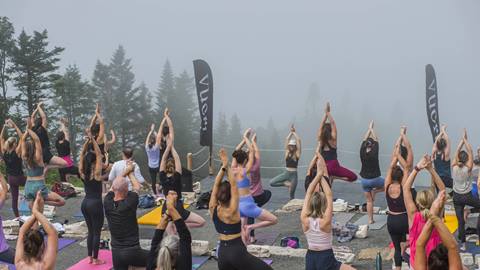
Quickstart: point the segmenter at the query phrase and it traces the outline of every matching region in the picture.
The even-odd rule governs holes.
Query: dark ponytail
[[[82,172],[85,177],[85,181],[91,180],[92,169],[93,165],[96,161],[96,156],[95,154],[91,152],[87,152],[87,153],[84,157],[84,161],[83,159],[84,165],[84,171]]]
[[[35,258],[33,259],[37,259],[41,257],[44,245],[44,238],[42,234],[37,230],[28,230],[23,241],[25,256],[30,259]]]

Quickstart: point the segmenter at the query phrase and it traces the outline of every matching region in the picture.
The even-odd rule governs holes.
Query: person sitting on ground
[[[111,182],[115,180],[118,176],[123,176],[128,163],[132,162],[133,160],[133,149],[129,147],[125,147],[122,152],[122,160],[118,161],[116,161],[113,165],[109,174],[108,181]],[[140,184],[144,183],[145,181],[142,175],[139,167],[137,163],[133,163],[134,168],[134,172],[132,173],[136,176],[135,177]],[[124,177],[126,181],[127,184],[128,182],[128,190],[131,191],[133,187],[130,181],[128,181],[127,177]]]
[[[2,217],[0,215],[0,262],[6,262],[4,263],[14,264],[15,260],[15,249],[10,248],[5,237],[3,229]],[[7,200],[8,187],[4,177],[0,172],[0,209],[3,208],[6,198]]]
[[[21,157],[21,153],[18,141],[16,137],[9,137],[5,142],[4,138],[4,134],[5,130],[9,127],[14,128],[19,138],[23,137],[22,136],[22,132],[17,126],[11,119],[7,119],[0,133],[0,152],[5,165],[8,182],[10,186],[11,197],[12,205],[12,209],[16,218],[20,217],[18,208],[19,188],[25,185],[26,181],[26,178],[23,171],[23,166]]]
[[[341,166],[338,160],[337,155],[337,129],[336,124],[331,114],[330,109],[330,105],[331,104],[327,103],[324,116],[321,122],[319,130],[318,139],[320,146],[321,155],[322,155],[326,163],[331,182],[335,179],[339,179],[347,181],[352,182],[357,180],[357,175],[350,170]]]
[[[73,161],[71,157],[70,140],[70,134],[67,126],[68,126],[67,120],[63,117],[60,122],[60,128],[58,133],[57,133],[55,146],[58,154],[60,158],[64,159],[67,163],[67,167],[61,168],[58,169],[60,176],[60,180],[63,182],[67,182],[67,178],[71,176],[76,176],[80,178],[79,168],[75,166]]]
[[[162,186],[163,195],[167,196],[169,191],[172,190],[178,194],[178,200],[176,200],[176,207],[182,218],[189,228],[199,228],[205,226],[205,220],[199,215],[184,209],[182,197],[182,190],[181,177],[182,169],[180,157],[174,147],[173,134],[171,132],[167,138],[167,147],[160,163],[160,182]],[[170,234],[175,234],[175,228],[171,222],[166,231]],[[162,215],[166,212],[167,208],[163,204],[162,209]],[[169,156],[173,156],[170,159]]]
[[[243,140],[244,140],[249,150],[248,154],[242,150],[235,150],[232,155],[233,157],[231,168],[234,172],[239,172],[235,174],[240,196],[239,209],[242,220],[242,233],[243,241],[247,244],[251,243],[250,234],[252,230],[274,225],[278,222],[277,217],[267,210],[257,206],[251,194],[250,187],[250,179],[248,178],[254,159],[254,151],[253,146],[248,137],[250,133],[251,129],[248,129],[244,134]],[[260,221],[253,224],[248,224],[248,218],[258,219]]]
[[[453,178],[453,203],[458,221],[458,235],[461,245],[461,251],[466,249],[465,243],[466,241],[465,230],[465,221],[464,212],[465,206],[470,206],[476,208],[480,208],[480,199],[472,194],[472,182],[470,178],[473,166],[473,151],[471,146],[467,139],[467,134],[465,129],[462,139],[459,144],[456,151],[453,162],[452,174]],[[477,219],[477,235],[480,235],[480,216]],[[477,181],[477,186],[480,181],[480,177]],[[465,145],[466,151],[462,150]]]
[[[255,270],[272,270],[272,268],[263,261],[249,253],[242,239],[242,231],[239,207],[239,191],[236,179],[243,177],[244,173],[242,170],[235,170],[229,169],[228,162],[227,152],[222,148],[218,154],[222,162],[222,166],[215,179],[209,203],[209,213],[212,218],[215,228],[219,235],[218,260],[218,270],[244,269]],[[221,182],[226,172],[228,181]]]
[[[417,175],[421,170],[426,169],[430,174],[434,185],[439,191],[439,196],[443,193],[445,193],[445,185],[433,168],[431,158],[426,154],[418,163],[410,174],[404,186],[402,186],[404,199],[408,217],[409,229],[410,257],[410,264],[411,266],[415,265],[416,242],[421,232],[427,221],[427,215],[430,211],[436,215],[440,215],[442,209],[433,206],[433,202],[435,198],[435,191],[432,189],[419,191],[414,201],[411,191],[411,187]],[[426,251],[428,257],[431,251],[439,244],[442,242],[436,230],[434,230],[427,244]]]
[[[27,130],[22,136],[19,144],[21,155],[24,165],[27,178],[24,192],[26,201],[29,201],[29,207],[31,208],[36,196],[37,191],[41,191],[41,194],[46,204],[54,206],[62,206],[65,204],[65,200],[61,196],[54,192],[49,191],[45,183],[44,168],[45,166],[43,160],[41,143],[36,133],[31,130],[27,123]],[[38,211],[43,212],[43,208]],[[30,122],[28,118],[27,122]]]
[[[156,228],[152,241],[146,270],[164,270],[168,269],[175,270],[192,270],[192,252],[191,248],[192,242],[192,237],[185,223],[176,209],[178,196],[176,192],[172,190],[170,190],[166,198],[167,214],[164,214]],[[164,233],[170,220],[174,222],[178,235],[168,235],[164,237]]]
[[[374,122],[372,121],[362,143],[360,150],[360,157],[362,165],[360,173],[362,186],[367,203],[366,204],[367,212],[369,219],[369,224],[374,224],[373,213],[374,202],[376,194],[384,191],[384,183],[385,181],[381,174],[379,163],[379,144],[378,139],[373,129]]]
[[[330,186],[325,163],[322,156],[317,153],[317,174],[308,188],[306,194],[300,217],[302,228],[307,240],[308,246],[308,250],[306,256],[306,270],[338,270],[336,269],[344,270],[355,269],[336,260],[332,247],[332,227],[333,205],[333,194]],[[320,186],[319,191],[315,191],[319,184]]]
[[[296,188],[298,181],[298,174],[297,169],[299,160],[301,156],[301,141],[298,135],[295,131],[295,128],[292,124],[290,132],[286,138],[285,145],[285,157],[286,167],[283,173],[275,177],[270,180],[270,186],[275,187],[280,187],[284,186],[288,187],[289,191],[290,200],[294,199],[295,195]]]
[[[261,207],[267,203],[270,199],[272,195],[271,191],[263,188],[261,180],[261,172],[260,151],[257,144],[257,135],[252,133],[251,137],[251,141],[254,152],[254,161],[250,170],[250,177],[251,181],[250,186],[250,191],[254,200],[258,207]],[[250,233],[250,242],[255,244],[255,233],[253,229]],[[242,149],[245,144],[245,140],[241,140],[243,141],[238,145],[237,144],[236,150]],[[255,219],[249,217],[246,224],[255,224]]]
[[[43,208],[43,200],[41,192],[38,190],[32,209],[32,216],[24,223],[20,229],[16,245],[15,260],[15,265],[16,269],[21,270],[34,269],[51,270],[55,269],[56,260],[57,256],[58,238],[57,232],[53,226],[45,217],[41,212]],[[39,222],[47,236],[46,239],[44,236],[37,227],[38,227],[37,222]],[[45,245],[45,238],[47,242]]]
[[[37,135],[41,144],[42,150],[42,155],[43,161],[46,165],[45,172],[50,168],[63,168],[68,166],[68,162],[59,157],[52,154],[50,150],[50,143],[47,128],[48,123],[46,115],[42,108],[43,103],[39,102],[36,108],[33,112],[30,119],[31,121],[31,128]],[[36,118],[37,112],[40,117]]]
[[[127,161],[122,175],[119,175],[114,179],[111,190],[106,195],[103,203],[105,214],[111,234],[111,246],[113,262],[113,266],[115,270],[127,270],[130,266],[139,267],[145,267],[148,257],[148,251],[141,249],[139,239],[139,231],[136,213],[139,200],[138,192],[141,186],[135,176],[134,170],[135,166],[132,161]],[[129,191],[129,182],[132,187],[132,191]]]
[[[155,124],[152,124],[149,132],[146,139],[145,144],[145,150],[147,155],[149,172],[150,176],[152,191],[155,196],[157,195],[157,176],[159,172],[160,153],[160,149],[155,138],[154,133]]]
[[[437,173],[445,184],[446,188],[452,189],[453,185],[453,181],[451,172],[450,149],[450,141],[448,136],[446,132],[446,126],[443,124],[440,134],[437,136],[432,148],[432,158],[434,163],[434,167]]]

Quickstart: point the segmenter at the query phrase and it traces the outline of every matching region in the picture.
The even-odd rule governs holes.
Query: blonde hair
[[[429,214],[429,210],[432,205],[433,201],[435,200],[435,196],[432,190],[423,190],[419,192],[418,191],[416,198],[415,202],[416,202],[418,210],[421,214],[424,219],[427,219]]]
[[[5,144],[6,148],[5,147],[6,151],[10,152],[14,150],[15,144],[17,144],[17,139],[14,137],[10,137],[6,140]]]
[[[178,256],[179,250],[179,237],[175,235],[168,235],[162,240],[158,254],[157,263],[157,269],[164,270],[170,270],[175,269],[176,261]]]
[[[321,192],[315,192],[312,196],[309,202],[307,215],[308,217],[317,218],[323,218],[328,204],[327,199],[325,193]]]

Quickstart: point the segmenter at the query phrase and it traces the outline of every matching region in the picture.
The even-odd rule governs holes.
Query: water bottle
[[[374,269],[378,270],[382,270],[382,258],[380,252],[377,252],[376,259],[376,268]]]

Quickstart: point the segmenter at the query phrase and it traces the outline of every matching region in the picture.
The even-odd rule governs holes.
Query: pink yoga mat
[[[87,257],[76,264],[67,269],[70,270],[108,270],[113,268],[112,254],[110,250],[99,250],[99,259],[103,260],[107,263],[101,265],[97,265],[89,264],[89,258]]]

